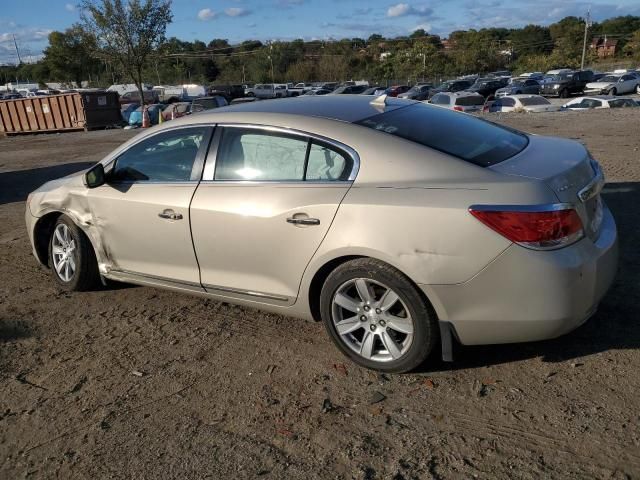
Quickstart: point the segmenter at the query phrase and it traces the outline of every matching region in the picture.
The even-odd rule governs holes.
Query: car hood
[[[602,89],[612,87],[616,84],[612,82],[591,82],[586,85],[586,88],[591,88],[598,89],[596,88]]]

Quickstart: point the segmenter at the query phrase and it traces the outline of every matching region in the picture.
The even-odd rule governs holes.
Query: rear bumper
[[[577,328],[591,316],[613,282],[617,270],[618,248],[616,225],[610,211],[605,206],[604,217],[599,238],[595,241],[584,239],[569,247],[552,251],[540,251],[530,250],[513,244],[476,276],[463,284],[422,286],[425,293],[432,300],[441,320],[452,324],[461,343],[467,345],[509,343],[532,341],[554,338]]]

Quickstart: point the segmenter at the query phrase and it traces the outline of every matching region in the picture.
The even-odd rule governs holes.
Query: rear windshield
[[[520,102],[525,106],[544,105],[549,105],[550,103],[546,98],[542,97],[522,97],[524,98],[520,98]]]
[[[485,99],[480,95],[476,96],[475,95],[471,96],[458,97],[456,100],[456,105],[465,106],[475,106],[484,105]]]
[[[457,157],[474,164],[485,167],[497,164],[521,152],[528,145],[528,138],[523,134],[472,116],[424,104],[417,104],[373,116],[357,122],[357,124],[406,139]]]

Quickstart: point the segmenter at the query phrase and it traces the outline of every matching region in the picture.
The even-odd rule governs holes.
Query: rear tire
[[[331,272],[323,285],[320,301],[321,316],[327,332],[340,351],[356,363],[367,368],[393,373],[407,372],[414,369],[424,362],[431,352],[439,336],[438,324],[435,313],[420,291],[404,274],[387,264],[370,258],[361,258],[344,263]]]
[[[66,215],[61,215],[55,223],[49,243],[49,261],[54,279],[65,291],[85,291],[93,289],[99,284],[99,273],[96,259],[92,244],[82,230]]]

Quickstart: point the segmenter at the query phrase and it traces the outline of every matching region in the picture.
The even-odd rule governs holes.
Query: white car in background
[[[517,94],[519,95],[510,95],[496,99],[488,108],[488,112],[519,112],[519,111],[531,113],[560,111],[561,107],[557,105],[553,105],[549,100],[539,95]]]
[[[471,112],[482,111],[485,103],[485,98],[478,93],[465,91],[461,91],[457,92],[443,92],[435,94],[429,101],[429,103],[441,107],[457,111],[469,113]]]
[[[604,94],[614,96],[619,94],[632,93],[636,92],[640,94],[640,80],[636,75],[628,73],[629,74],[610,74],[603,77],[596,82],[587,83],[583,93]]]
[[[563,109],[579,111],[593,109],[616,108],[622,108],[635,107],[639,106],[637,102],[629,97],[597,96],[587,96],[576,98],[562,106]]]

